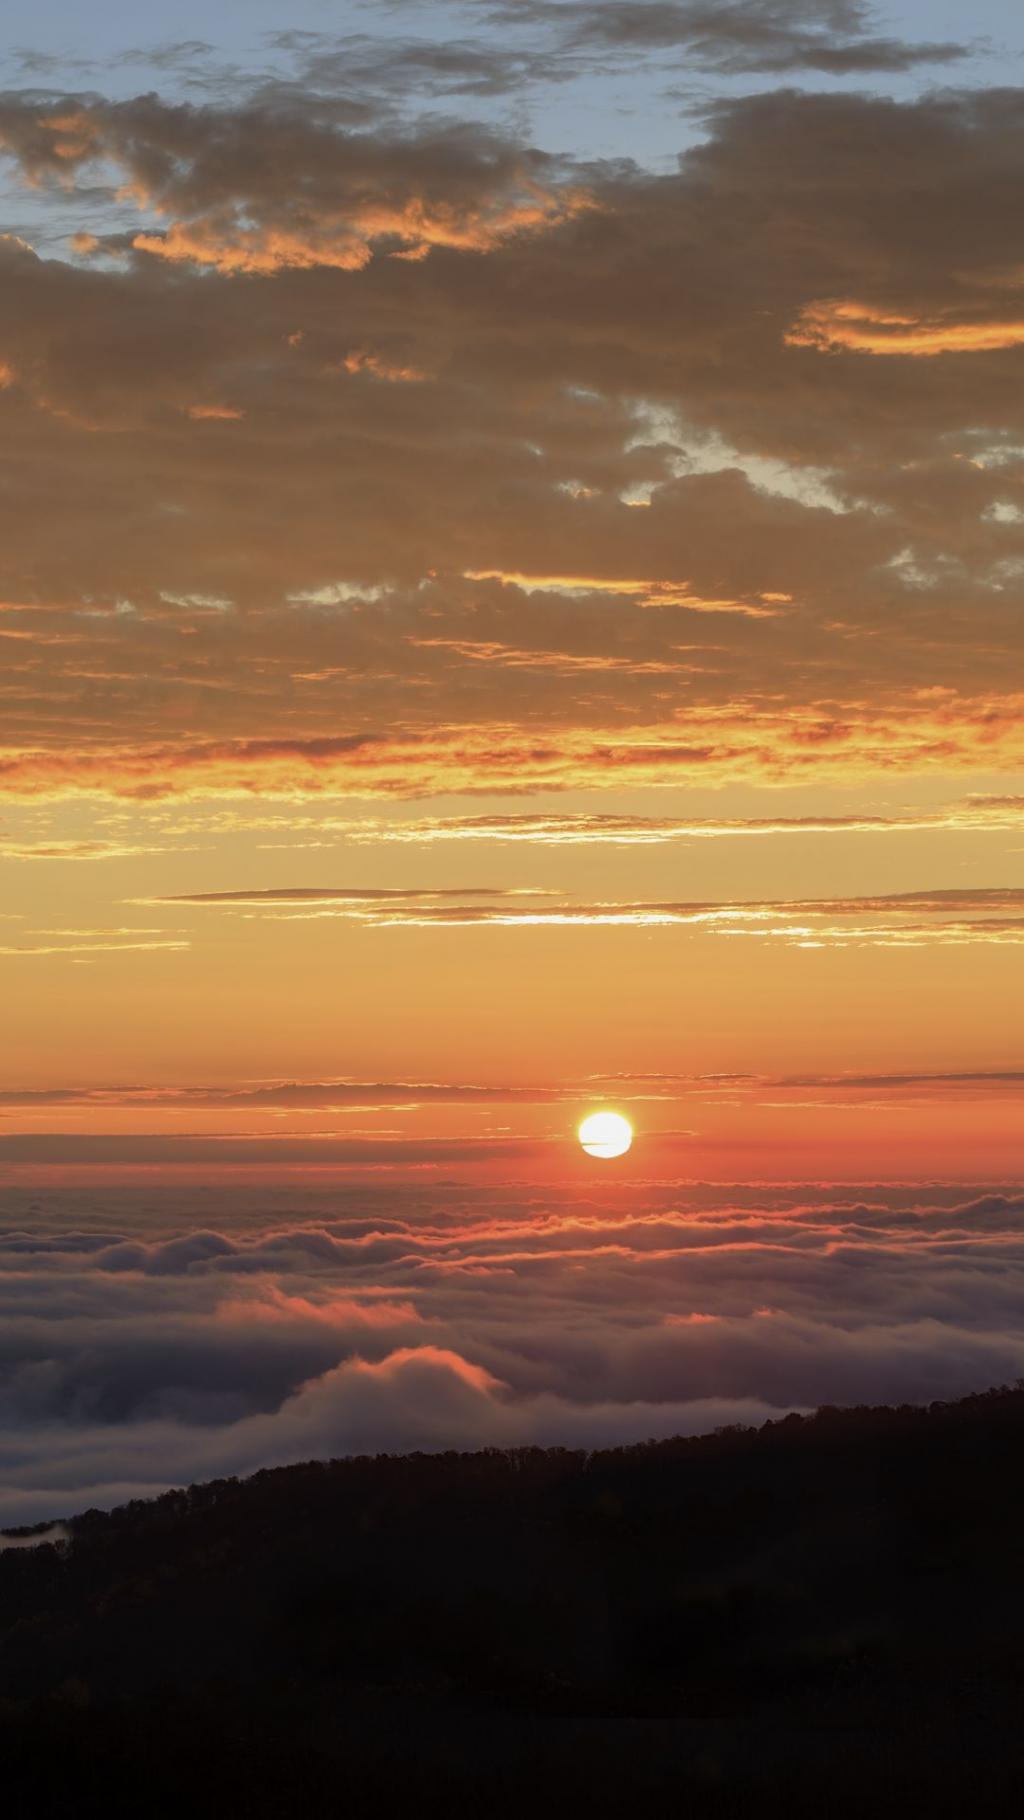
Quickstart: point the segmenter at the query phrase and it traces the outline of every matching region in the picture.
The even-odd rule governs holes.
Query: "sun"
[[[611,1111],[599,1111],[586,1116],[578,1128],[579,1143],[590,1156],[608,1159],[623,1155],[630,1149],[633,1139],[633,1130],[628,1120],[621,1114]]]

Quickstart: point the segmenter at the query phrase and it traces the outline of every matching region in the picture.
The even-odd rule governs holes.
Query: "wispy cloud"
[[[66,1105],[106,1111],[114,1108],[187,1110],[192,1107],[255,1110],[365,1108],[385,1105],[542,1103],[577,1098],[582,1089],[571,1084],[483,1084],[413,1080],[395,1081],[361,1081],[343,1078],[332,1081],[289,1081],[227,1086],[186,1086],[133,1085],[0,1090],[0,1106],[42,1109]]]
[[[564,815],[556,812],[387,820],[336,820],[329,824],[333,831],[358,844],[429,844],[437,842],[482,842],[547,845],[660,845],[680,841],[757,836],[903,833],[919,831],[995,831],[1024,829],[1024,797],[987,798],[978,796],[938,809],[875,814],[860,812],[832,815],[738,817],[660,816],[590,812]]]
[[[84,938],[42,942],[34,941],[0,946],[0,957],[7,959],[33,959],[62,956],[91,957],[111,953],[144,953],[162,951],[184,951],[192,945],[188,939],[122,939],[115,937],[108,938],[98,934],[96,939]]]
[[[646,608],[675,607],[698,613],[727,613],[749,618],[775,618],[783,608],[778,604],[785,596],[763,596],[757,601],[744,601],[725,598],[707,599],[693,592],[688,581],[652,580],[576,575],[535,575],[497,570],[469,570],[464,572],[464,578],[471,581],[495,581],[528,593],[549,593],[583,597],[603,594],[633,598]]]
[[[557,72],[564,61],[586,69],[588,52],[600,59],[597,67],[606,67],[609,54],[624,59],[674,54],[690,68],[717,75],[762,74],[789,75],[811,70],[837,76],[909,71],[919,64],[952,64],[969,54],[965,44],[948,41],[911,41],[873,33],[873,11],[859,0],[783,0],[782,4],[766,5],[760,0],[664,0],[639,5],[632,0],[462,0],[470,12],[511,32],[525,27],[550,32],[549,54]],[[406,7],[415,8],[418,0],[403,0]]]
[[[1024,887],[967,887],[843,897],[670,901],[551,901],[558,893],[516,889],[367,889],[305,886],[177,895],[143,902],[210,907],[287,920],[332,916],[370,928],[638,928],[645,929],[679,927],[717,936],[778,941],[802,947],[823,945],[912,946],[1024,942]],[[527,897],[527,904],[507,901]]]
[[[329,904],[360,906],[420,900],[549,896],[550,892],[537,892],[523,888],[459,887],[360,888],[354,887],[285,886],[176,894],[168,897],[135,900],[144,903],[240,906],[268,904],[302,905]]]
[[[811,1089],[831,1097],[857,1095],[921,1095],[926,1101],[1024,1091],[1024,1067],[981,1070],[766,1074],[709,1072],[613,1071],[562,1080],[468,1082],[411,1079],[403,1080],[288,1080],[183,1086],[157,1083],[0,1088],[0,1108],[41,1114],[66,1107],[98,1113],[126,1110],[140,1113],[207,1109],[271,1114],[293,1110],[361,1110],[391,1106],[408,1110],[433,1105],[501,1107],[551,1104],[573,1108],[591,1103],[596,1095],[612,1093],[625,1104],[647,1105],[719,1098],[723,1093],[756,1101],[768,1092],[785,1096]]]

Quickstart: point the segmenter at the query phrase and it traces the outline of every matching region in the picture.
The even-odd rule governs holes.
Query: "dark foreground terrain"
[[[830,1410],[752,1430],[592,1454],[535,1450],[314,1463],[211,1484],[74,1520],[72,1544],[0,1554],[0,1787],[10,1820],[89,1814],[263,1816],[590,1814],[764,1815],[1017,1814],[1024,1806],[1024,1388],[927,1408]]]

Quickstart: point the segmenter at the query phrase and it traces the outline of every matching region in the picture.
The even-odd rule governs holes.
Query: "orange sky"
[[[11,0],[0,28],[0,1492],[0,1525],[50,1520],[220,1474],[361,1451],[629,1442],[775,1418],[824,1403],[927,1402],[1018,1380],[1024,1372],[1024,621],[1024,91],[1012,83],[1021,24],[1003,0],[979,0],[969,42],[948,6],[807,0],[486,0],[163,6],[156,28],[144,10]],[[584,1155],[576,1127],[601,1106],[632,1120],[633,1148],[613,1162]]]

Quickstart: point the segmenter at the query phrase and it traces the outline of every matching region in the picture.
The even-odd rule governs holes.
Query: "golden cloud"
[[[21,798],[96,795],[142,799],[259,795],[284,799],[316,796],[401,797],[520,790],[652,786],[746,778],[751,781],[866,776],[874,772],[951,771],[1024,767],[1024,698],[1019,695],[980,699],[902,700],[883,712],[857,708],[835,721],[816,711],[739,705],[689,713],[684,725],[589,730],[562,725],[533,728],[526,740],[519,727],[496,725],[402,732],[145,745],[0,751],[0,797]]]
[[[939,355],[990,352],[1024,345],[1024,320],[957,320],[949,318],[930,319],[909,315],[888,313],[865,304],[846,301],[824,301],[806,305],[784,339],[789,346],[813,348],[825,352],[846,351],[885,356],[934,357]]]

